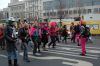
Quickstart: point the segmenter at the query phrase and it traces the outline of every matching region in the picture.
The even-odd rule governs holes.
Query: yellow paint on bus
[[[100,20],[88,20],[90,21],[85,21],[88,28],[89,26],[91,30],[90,30],[92,34],[98,34],[96,35],[100,34]],[[72,22],[62,22],[63,25],[67,25],[67,29],[69,29]],[[75,24],[79,23],[79,21],[75,21],[74,24],[77,25]]]

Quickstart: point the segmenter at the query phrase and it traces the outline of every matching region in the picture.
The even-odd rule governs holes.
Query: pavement
[[[87,52],[86,56],[80,56],[81,51],[80,46],[76,46],[78,45],[74,43],[71,43],[68,39],[68,43],[67,44],[61,43],[57,43],[57,45],[55,49],[51,48],[48,48],[48,51],[41,51],[41,53],[36,56],[34,56],[33,57],[32,52],[30,49],[28,53],[29,55],[29,59],[32,61],[29,63],[27,63],[23,61],[23,53],[21,50],[18,54],[18,60],[19,66],[100,66],[100,39],[96,38],[93,38],[93,43],[87,43],[87,44],[86,48]],[[6,51],[1,51],[0,49],[0,66],[7,66],[7,56]]]

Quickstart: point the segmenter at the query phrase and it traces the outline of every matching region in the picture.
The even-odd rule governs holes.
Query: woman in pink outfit
[[[87,26],[86,28],[86,24],[87,23],[83,22],[81,24],[81,30],[80,41],[81,49],[82,53],[79,55],[85,56],[86,54],[86,40],[89,34],[88,33]]]

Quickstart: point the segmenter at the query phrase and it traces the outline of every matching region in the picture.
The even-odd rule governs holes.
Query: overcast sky
[[[7,4],[10,3],[10,0],[0,0],[0,9],[5,8],[9,5]]]
[[[0,0],[0,9],[6,8],[8,5],[9,2],[10,4],[10,0]],[[18,0],[21,1],[23,0]]]

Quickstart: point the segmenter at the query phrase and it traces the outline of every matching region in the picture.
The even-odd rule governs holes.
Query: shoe
[[[24,60],[24,62],[30,62],[30,60]]]
[[[12,65],[8,64],[10,65],[7,66],[14,66]]]
[[[26,60],[26,62],[30,62],[30,60]]]
[[[80,46],[80,44],[77,45]]]
[[[39,51],[38,49],[38,53],[41,53],[40,49]]]
[[[79,54],[82,56],[87,56],[84,54]]]
[[[14,66],[19,66],[17,63],[17,59],[14,59]]]
[[[50,48],[50,46],[47,47]]]
[[[8,66],[13,66],[12,63],[12,61],[10,60],[8,60]]]

